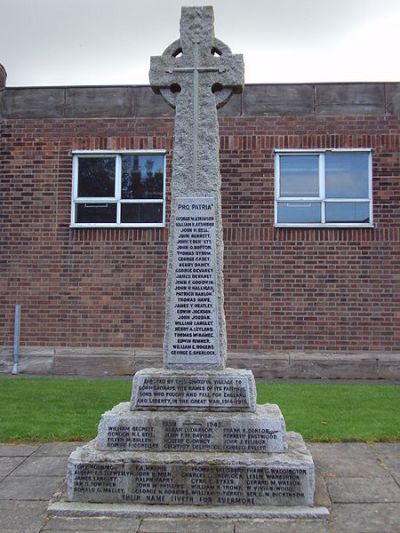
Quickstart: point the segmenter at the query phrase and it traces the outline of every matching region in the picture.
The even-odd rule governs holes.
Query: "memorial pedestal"
[[[314,507],[315,474],[313,461],[300,434],[285,431],[285,423],[279,407],[273,404],[257,405],[254,411],[248,406],[246,411],[203,410],[201,405],[191,411],[172,408],[161,410],[144,410],[133,407],[139,396],[133,392],[133,401],[119,404],[102,416],[97,438],[86,445],[76,449],[69,458],[67,481],[67,502],[54,502],[49,509],[52,514],[67,516],[121,515],[150,516],[259,517],[324,517],[329,513],[325,507]],[[158,388],[169,373],[175,376],[169,383],[176,387],[178,372],[144,370],[134,381],[136,387],[151,375],[159,380],[151,385]],[[196,375],[199,384],[212,376],[215,381],[217,372]],[[227,369],[221,382],[233,373]]]
[[[101,513],[102,505],[116,504],[115,512],[126,514],[158,514],[165,508],[165,516],[247,516],[250,508],[254,508],[255,516],[316,516],[326,516],[327,509],[313,507],[315,484],[314,464],[301,436],[295,433],[286,433],[284,419],[278,406],[273,404],[255,405],[254,379],[251,372],[234,370],[191,372],[146,369],[134,375],[132,401],[119,404],[102,416],[97,438],[71,453],[68,464],[67,490],[69,503],[52,505],[54,514],[70,514],[75,504],[78,512],[82,503],[89,514]],[[241,397],[240,410],[233,411],[232,397]],[[151,400],[143,409],[141,401],[157,398],[156,407]],[[225,407],[220,402],[225,393],[230,400]],[[207,397],[208,411],[198,399]],[[167,401],[169,390],[175,403],[171,406]],[[193,406],[190,411],[185,402]],[[157,391],[165,393],[158,397]]]

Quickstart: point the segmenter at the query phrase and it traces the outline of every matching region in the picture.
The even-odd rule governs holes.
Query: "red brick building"
[[[365,365],[371,377],[390,377],[390,368],[399,370],[400,332],[400,83],[368,83],[364,84],[250,85],[220,110],[220,153],[225,256],[225,307],[229,351],[240,353],[259,375],[297,375],[294,363],[305,350],[320,361],[320,368],[336,359],[344,364],[358,353],[356,373]],[[8,354],[13,342],[14,305],[22,305],[21,344],[26,353],[92,355],[119,357],[135,353],[137,368],[149,356],[159,362],[164,330],[164,293],[174,119],[172,110],[146,86],[106,87],[3,88],[0,93],[1,146],[0,151],[1,176],[0,344]],[[164,162],[162,191],[151,200],[136,200],[124,191],[124,160],[137,168],[157,156]],[[84,173],[84,163],[92,157],[102,159],[115,171],[116,197],[78,192],[91,180],[92,160],[88,162],[90,173]],[[231,364],[237,364],[239,356],[232,356]]]

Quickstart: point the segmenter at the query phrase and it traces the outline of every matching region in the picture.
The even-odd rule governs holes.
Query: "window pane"
[[[80,204],[76,204],[76,223],[116,223],[116,204],[112,203],[97,204],[84,203]]]
[[[327,153],[325,159],[326,193],[326,198],[369,198],[368,175],[368,168],[369,154],[365,153]]]
[[[321,223],[321,202],[279,202],[277,205],[277,223]]]
[[[163,195],[164,159],[164,157],[159,155],[134,155],[130,156],[122,156],[122,178],[121,182],[123,199],[162,199]]]
[[[327,202],[325,208],[326,222],[339,223],[357,223],[355,222],[364,223],[369,223],[369,202]]]
[[[103,158],[86,158],[78,157],[78,197],[115,197],[115,158],[111,157]]]
[[[163,203],[127,204],[121,203],[121,223],[161,223],[162,219]]]
[[[319,197],[319,192],[318,161],[318,156],[314,155],[290,155],[286,156],[280,155],[280,197]]]

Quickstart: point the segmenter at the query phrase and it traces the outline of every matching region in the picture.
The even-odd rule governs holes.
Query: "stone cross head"
[[[161,94],[172,107],[176,107],[179,99],[192,96],[195,105],[200,88],[206,86],[210,96],[215,96],[215,105],[219,107],[226,103],[233,92],[241,92],[244,82],[244,68],[242,55],[233,55],[229,47],[214,36],[214,19],[212,6],[205,7],[183,7],[180,25],[180,38],[172,43],[161,56],[151,57],[150,82],[154,91]]]

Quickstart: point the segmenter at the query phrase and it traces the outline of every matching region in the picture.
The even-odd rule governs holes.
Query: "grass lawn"
[[[400,385],[382,384],[314,384],[258,381],[257,385],[258,393],[258,403],[277,403],[284,414],[288,430],[299,431],[307,441],[331,442],[346,441],[400,441]],[[119,402],[130,400],[131,380],[99,380],[10,377],[0,377],[0,441],[5,442],[89,440],[96,435],[101,414]]]

